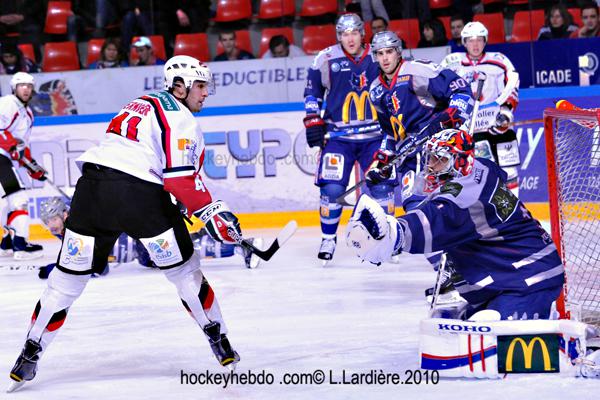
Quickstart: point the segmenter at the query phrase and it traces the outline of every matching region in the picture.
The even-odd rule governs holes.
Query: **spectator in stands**
[[[136,34],[146,36],[152,35],[153,31],[154,31],[152,23],[152,0],[129,0],[127,1],[120,1],[119,3],[123,17],[121,25],[121,44],[124,52],[129,53],[129,45]]]
[[[208,26],[209,15],[210,0],[171,0],[154,2],[157,8],[157,33],[164,36],[168,54],[172,51],[176,35],[182,33],[192,33],[205,32]]]
[[[428,20],[423,23],[421,31],[421,38],[418,44],[418,48],[445,46],[447,45],[446,33],[445,28],[442,22],[435,18],[434,19]]]
[[[220,32],[218,39],[223,46],[224,52],[218,55],[214,59],[214,61],[242,60],[251,59],[255,58],[252,54],[244,50],[237,47],[236,38],[235,32],[231,31],[227,31],[225,32]]]
[[[580,9],[583,26],[582,28],[572,33],[570,37],[573,38],[585,38],[596,37],[600,36],[600,32],[599,11],[597,4],[592,2],[583,5]]]
[[[542,27],[538,35],[538,40],[543,40],[567,38],[574,32],[577,31],[577,26],[572,24],[572,17],[563,4],[555,4],[549,8],[545,16],[545,26]]]
[[[465,25],[464,17],[460,14],[454,14],[450,19],[451,36],[453,36],[448,43],[451,47],[451,52],[464,51],[464,47],[462,43],[461,33]]]
[[[113,38],[107,38],[102,45],[99,58],[96,62],[92,63],[88,66],[88,69],[101,69],[108,68],[127,67],[128,65],[127,61],[124,58],[119,48],[119,43],[117,39]]]
[[[294,57],[305,56],[306,54],[299,47],[289,43],[289,40],[283,35],[274,35],[269,42],[269,50],[265,52],[262,58],[275,58]]]
[[[39,45],[41,44],[42,30],[45,22],[46,8],[46,2],[38,0],[0,0],[0,37],[4,38],[11,37],[18,38],[20,43],[31,43],[36,51],[36,57],[40,57]]]
[[[385,31],[389,28],[388,27],[389,24],[387,19],[380,16],[374,16],[371,22],[371,27],[373,35],[374,35],[379,32]]]
[[[375,14],[376,15],[382,17],[386,20],[389,20],[389,16],[385,7],[382,0],[360,0],[362,18],[364,22],[368,22],[373,20]]]
[[[411,18],[418,18],[421,25],[426,21],[431,20],[431,13],[429,5],[429,0],[407,0],[397,1],[396,2],[401,4],[402,8],[402,18],[406,19]]]
[[[23,54],[16,44],[9,42],[2,44],[0,52],[1,52],[0,67],[0,74],[14,74],[17,72],[21,72],[34,73],[39,72],[39,67],[31,60],[25,56]]]
[[[152,43],[148,37],[142,36],[132,45],[136,52],[138,56],[138,60],[131,65],[137,66],[160,65],[165,65],[165,60],[164,60],[155,56]]]

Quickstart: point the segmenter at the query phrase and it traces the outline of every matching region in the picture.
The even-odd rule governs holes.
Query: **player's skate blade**
[[[13,381],[7,390],[7,392],[12,392],[18,389],[24,385],[26,381],[31,381],[36,376],[37,368],[37,363],[39,360],[39,353],[43,350],[40,344],[29,338],[25,343],[23,350],[17,359],[10,373],[10,377]]]
[[[233,350],[226,335],[220,333],[220,324],[215,321],[205,326],[203,329],[209,340],[209,343],[212,350],[219,363],[223,366],[227,367],[231,370],[234,370],[236,365],[240,360],[239,354]]]
[[[337,238],[333,237],[334,238],[322,238],[322,240],[318,255],[318,259],[322,260],[322,266],[327,266],[331,261],[336,248]]]

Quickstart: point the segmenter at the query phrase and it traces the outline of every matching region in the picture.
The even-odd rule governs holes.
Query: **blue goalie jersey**
[[[304,92],[305,102],[305,109],[307,114],[319,114],[324,104],[324,113],[323,118],[327,124],[328,132],[334,132],[339,133],[342,140],[362,140],[380,136],[381,132],[377,119],[377,113],[369,98],[369,88],[372,82],[377,78],[379,71],[379,65],[373,58],[369,44],[360,55],[355,58],[349,55],[337,44],[321,51],[315,58],[308,72],[307,84]]]
[[[527,293],[561,286],[564,281],[564,268],[551,237],[531,215],[524,205],[505,185],[506,174],[492,161],[477,158],[471,175],[450,180],[423,200],[423,196],[413,196],[412,200],[420,204],[398,220],[405,230],[404,251],[417,254],[445,250],[454,263],[454,268],[465,280],[454,285],[460,294],[471,304],[482,303],[502,293]]]

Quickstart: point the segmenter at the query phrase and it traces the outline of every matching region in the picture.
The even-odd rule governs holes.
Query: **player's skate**
[[[203,329],[208,338],[212,350],[219,363],[223,366],[227,366],[231,371],[235,371],[236,364],[240,361],[240,357],[237,352],[233,350],[226,335],[220,333],[220,323],[215,321],[205,326]]]
[[[260,263],[261,259],[250,250],[242,247],[243,254],[245,262],[246,268],[253,269],[258,267]],[[249,238],[248,241],[256,247],[260,249],[262,247],[263,241],[261,238]]]
[[[37,363],[39,359],[39,354],[42,350],[41,345],[30,338],[26,342],[22,351],[10,373],[10,377],[12,381],[7,390],[8,393],[15,391],[24,385],[26,381],[30,381],[35,377],[37,370]]]
[[[12,240],[14,255],[14,260],[29,260],[39,258],[43,256],[42,252],[43,248],[41,245],[29,243],[23,237],[15,235]]]
[[[337,241],[337,237],[329,238],[324,237],[322,240],[318,255],[318,258],[323,261],[323,266],[327,266],[331,262],[335,249]]]
[[[10,232],[7,235],[3,236],[2,239],[0,243],[0,256],[4,257],[9,256],[13,256],[13,247],[12,236]],[[4,227],[7,229],[9,228]]]

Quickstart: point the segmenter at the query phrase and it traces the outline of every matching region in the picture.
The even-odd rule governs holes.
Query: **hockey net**
[[[586,110],[568,110],[546,109],[544,115],[550,208],[552,235],[565,266],[566,274],[565,290],[557,302],[557,308],[563,318],[569,318],[600,326],[600,109]]]

